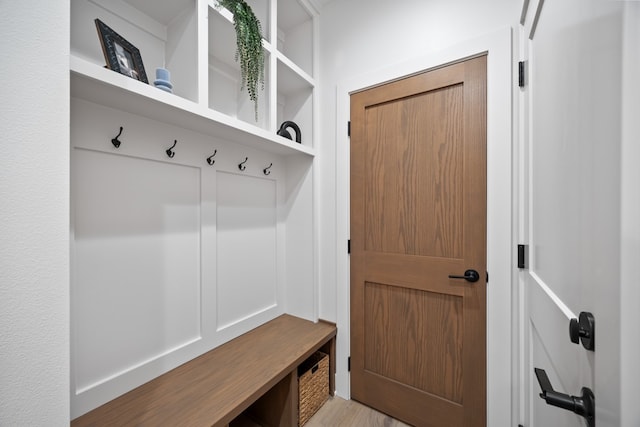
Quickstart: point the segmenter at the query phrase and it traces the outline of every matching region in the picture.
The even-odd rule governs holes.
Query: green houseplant
[[[257,122],[258,116],[258,85],[264,90],[264,54],[262,46],[262,33],[261,24],[245,0],[217,0],[218,7],[224,7],[232,13],[234,20],[234,24],[237,40],[237,48],[235,56],[235,60],[239,62],[241,71],[241,90],[246,88],[250,99],[255,104],[255,116]]]

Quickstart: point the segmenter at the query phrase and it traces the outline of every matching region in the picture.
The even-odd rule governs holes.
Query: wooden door
[[[352,94],[351,99],[351,392],[352,398],[413,425],[443,427],[486,425],[486,59],[485,55]],[[476,270],[480,278],[474,282],[448,276],[463,276],[466,270]]]

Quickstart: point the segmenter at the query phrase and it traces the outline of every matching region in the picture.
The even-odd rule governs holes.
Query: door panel
[[[451,258],[457,259],[461,257],[462,247],[462,180],[456,179],[463,164],[463,124],[462,109],[463,91],[461,83],[406,98],[402,98],[370,106],[365,111],[367,130],[366,158],[370,160],[365,169],[366,224],[365,247],[366,251]]]
[[[528,346],[530,350],[530,374],[532,379],[529,385],[529,396],[531,396],[532,414],[531,422],[526,424],[532,426],[554,426],[563,427],[584,425],[580,417],[570,412],[548,406],[544,400],[539,397],[541,391],[537,380],[533,374],[535,367],[545,370],[555,390],[574,395],[579,395],[582,387],[580,371],[588,364],[587,355],[582,348],[570,343],[568,331],[569,320],[575,316],[535,273],[531,273],[528,278],[526,296],[528,303],[529,320],[528,325]]]
[[[584,422],[578,419],[576,415],[571,412],[549,407],[544,400],[539,397],[540,389],[537,381],[533,386],[531,392],[532,418],[530,422],[525,424],[528,426],[543,426],[547,427],[556,426],[585,426]],[[562,367],[556,367],[554,361],[559,359],[545,350],[549,349],[545,345],[546,339],[541,336],[538,329],[532,326],[530,335],[532,352],[531,359],[535,361],[535,366],[543,366],[554,388],[558,390],[572,390],[571,385],[563,381],[563,378],[569,378],[568,371],[564,371]],[[579,378],[575,374],[574,379]],[[574,390],[580,390],[579,386]],[[579,369],[576,365],[576,371]]]
[[[462,322],[460,321],[462,312],[462,297],[366,282],[365,287],[365,306],[369,309],[365,314],[365,370],[372,373],[406,384],[417,389],[459,404],[462,404]],[[415,368],[411,371],[404,369],[407,365]]]
[[[351,101],[351,334],[351,393],[353,398],[411,424],[421,426],[485,426],[486,419],[486,55],[353,94]],[[474,283],[447,277],[463,274],[468,268],[480,272],[480,280]]]
[[[589,387],[596,395],[596,425],[619,425],[620,355],[619,319],[620,175],[620,131],[622,58],[621,54],[624,5],[620,2],[595,2],[538,0],[525,3],[526,18],[521,30],[523,41],[521,48],[527,71],[526,86],[521,92],[524,110],[520,124],[526,130],[521,141],[524,169],[521,175],[523,186],[520,241],[528,242],[530,247],[529,269],[520,275],[524,302],[523,378],[526,407],[523,412],[524,425],[531,427],[552,425],[560,427],[587,425],[585,419],[568,411],[548,405],[539,397],[540,389],[533,368],[545,369],[556,391],[576,396],[580,396],[582,387]],[[594,313],[597,326],[596,351],[592,352],[572,343],[569,337],[569,321],[583,311]]]

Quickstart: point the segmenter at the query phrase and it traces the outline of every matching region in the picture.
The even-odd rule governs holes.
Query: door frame
[[[349,207],[350,147],[346,129],[350,114],[350,93],[487,52],[487,269],[490,275],[487,287],[487,425],[512,425],[517,420],[518,406],[518,382],[517,343],[518,295],[511,287],[516,270],[514,264],[514,193],[516,189],[512,183],[518,172],[513,170],[517,164],[513,162],[513,127],[512,109],[514,92],[512,81],[513,68],[513,31],[511,27],[504,27],[491,33],[456,44],[442,51],[434,52],[343,81],[337,85],[336,142],[336,217],[337,325],[340,332],[337,337],[336,374],[336,393],[350,399],[350,385],[346,362],[349,355],[350,343],[350,283],[349,258],[344,246],[349,237]]]

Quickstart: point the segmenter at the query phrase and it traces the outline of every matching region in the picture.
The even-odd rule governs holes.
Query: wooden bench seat
[[[320,350],[330,355],[330,393],[334,393],[336,326],[327,322],[315,323],[288,315],[283,315],[210,351],[73,420],[71,426],[226,426],[247,409],[252,415],[270,425],[297,426],[297,367],[315,351]]]

